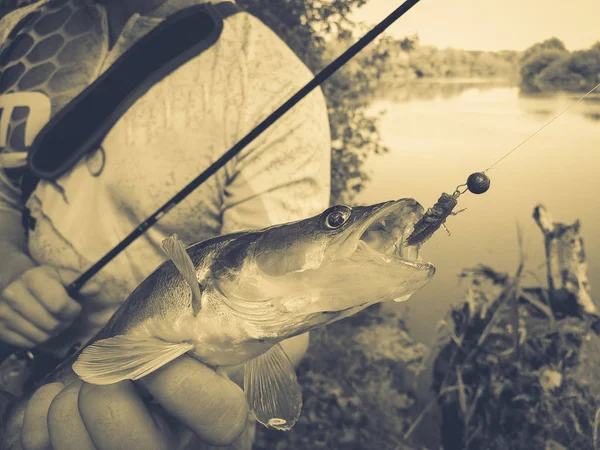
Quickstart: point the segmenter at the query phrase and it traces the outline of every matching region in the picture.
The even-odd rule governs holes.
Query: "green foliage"
[[[528,58],[524,59],[521,65],[521,87],[522,91],[531,93],[543,91],[538,83],[538,75],[542,73],[546,68],[556,62],[560,62],[566,60],[568,57],[568,52],[555,49],[543,49],[533,54]]]
[[[525,51],[521,60],[521,90],[526,93],[533,93],[555,91],[562,91],[581,92],[588,91],[600,82],[600,42],[594,45],[589,49],[570,53],[559,39],[553,38],[532,46]]]
[[[517,63],[518,51],[491,52],[473,51],[450,48],[442,49],[430,46],[419,46],[418,35],[413,37],[390,41],[382,43],[388,50],[390,54],[389,69],[385,71],[383,79],[389,81],[394,78],[398,78],[398,74],[405,74],[403,81],[413,78],[487,78],[494,77],[512,79],[516,77],[518,67]]]
[[[560,311],[542,288],[521,288],[522,266],[514,277],[498,273],[486,266],[468,272],[472,284],[465,303],[452,309],[451,314],[454,325],[435,361],[433,389],[438,394],[442,415],[442,444],[446,450],[504,449],[523,450],[572,449],[593,450],[593,420],[600,398],[596,375],[600,365],[600,337],[590,329],[590,321],[577,316],[570,308]]]
[[[411,37],[406,37],[399,40],[397,42],[401,50],[405,52],[410,52],[416,49],[418,45],[419,41],[419,39],[418,35],[415,35]]]
[[[534,44],[528,48],[524,51],[521,57],[521,61],[525,61],[535,54],[542,51],[547,50],[555,50],[564,53],[568,52],[563,42],[557,38],[553,37],[542,42]]]
[[[569,61],[569,68],[572,72],[580,75],[587,80],[591,80],[600,77],[600,41],[587,50],[573,52]]]
[[[533,84],[533,88],[543,92],[548,91],[580,91],[586,84],[585,77],[571,69],[571,58],[568,56],[561,56],[548,65],[538,73],[532,73],[529,83]],[[529,91],[532,92],[531,87]]]

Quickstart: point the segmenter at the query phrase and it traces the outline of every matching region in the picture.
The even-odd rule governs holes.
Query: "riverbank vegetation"
[[[539,43],[534,44],[523,53],[520,60],[521,90],[525,93],[534,93],[560,91],[575,92],[587,92],[600,82],[600,40],[587,49],[570,52],[561,40],[552,38]]]
[[[441,439],[444,450],[510,449],[519,450],[599,450],[600,390],[596,375],[600,366],[600,323],[597,309],[591,298],[587,275],[587,264],[578,221],[568,224],[554,222],[543,206],[537,206],[533,215],[544,236],[546,252],[547,286],[525,287],[526,271],[522,252],[516,275],[510,276],[483,265],[463,272],[462,276],[471,282],[464,302],[451,308],[444,341],[435,359],[433,385],[441,411]]]
[[[382,72],[381,81],[387,84],[396,80],[405,82],[415,79],[463,79],[500,78],[509,82],[516,81],[518,74],[518,67],[519,51],[486,51],[466,50],[451,48],[439,48],[432,46],[420,45],[418,35],[415,35],[401,39],[383,38],[371,52],[383,53],[386,57],[386,70]]]

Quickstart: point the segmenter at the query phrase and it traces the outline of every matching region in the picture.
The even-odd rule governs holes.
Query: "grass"
[[[592,329],[593,320],[580,314],[577,308],[564,308],[559,314],[543,288],[523,288],[524,266],[522,261],[514,277],[499,273],[485,266],[463,272],[463,276],[471,280],[471,286],[465,302],[452,308],[450,314],[453,324],[435,360],[433,388],[437,395],[442,414],[441,438],[445,450],[521,449],[534,450],[561,449],[594,450],[599,421],[597,411],[600,400],[600,391],[596,376],[600,368],[600,338]]]

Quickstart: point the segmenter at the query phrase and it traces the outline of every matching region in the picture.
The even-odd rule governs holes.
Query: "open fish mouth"
[[[254,260],[246,276],[228,279],[215,279],[215,284],[223,296],[223,302],[238,316],[257,327],[276,336],[289,337],[352,315],[372,304],[391,300],[404,301],[430,281],[436,271],[434,265],[420,258],[419,252],[421,244],[409,245],[407,241],[417,222],[424,216],[424,208],[415,200],[406,198],[370,206],[353,206],[337,205],[306,221],[269,229],[258,243],[261,247],[251,249]]]
[[[422,259],[419,254],[421,244],[409,245],[406,240],[412,234],[415,224],[423,217],[424,211],[422,206],[413,199],[402,199],[366,207],[352,207],[352,215],[354,220],[346,230],[345,234],[340,236],[339,246],[336,250],[336,256],[328,267],[321,271],[322,276],[315,275],[311,277],[311,282],[317,283],[322,301],[313,303],[303,309],[303,313],[315,313],[304,322],[313,325],[330,323],[350,316],[373,304],[390,300],[405,301],[415,292],[425,286],[431,279],[436,271],[434,265]]]
[[[382,204],[376,212],[367,217],[355,232],[349,237],[355,247],[351,260],[368,259],[372,262],[384,265],[393,264],[411,267],[415,269],[428,271],[435,270],[433,264],[422,259],[419,253],[422,244],[408,245],[407,240],[412,233],[415,225],[423,216],[423,209],[417,201],[405,199]]]

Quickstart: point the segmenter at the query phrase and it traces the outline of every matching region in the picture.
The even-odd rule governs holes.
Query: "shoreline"
[[[488,78],[484,77],[423,77],[419,78],[415,78],[410,80],[408,84],[415,83],[423,84],[425,83],[448,84],[497,84],[516,85],[518,80],[511,80],[510,78],[502,77],[492,77]]]

